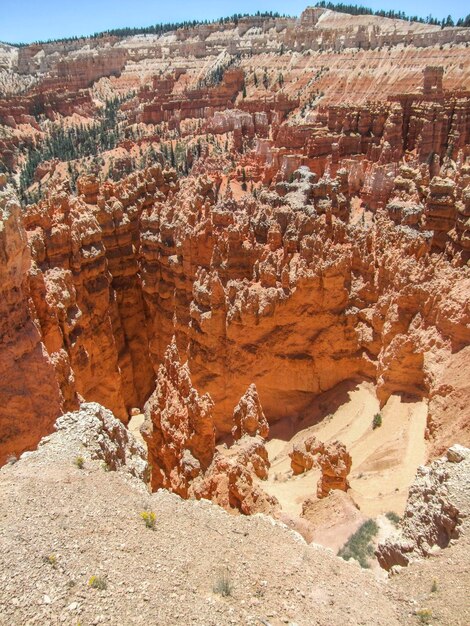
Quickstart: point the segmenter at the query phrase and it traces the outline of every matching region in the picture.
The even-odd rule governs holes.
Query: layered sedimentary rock
[[[35,446],[43,435],[51,430],[55,419],[63,409],[64,401],[54,369],[54,363],[43,342],[40,331],[34,322],[34,315],[28,279],[28,272],[31,261],[25,232],[21,221],[20,206],[10,190],[0,191],[0,396],[0,464],[4,463],[9,454],[16,455]]]
[[[97,179],[85,178],[78,181],[79,198],[71,199],[63,189],[53,193],[49,202],[30,210],[24,218],[34,262],[30,280],[37,315],[47,348],[51,354],[60,353],[65,364],[60,368],[71,372],[64,381],[60,371],[59,379],[67,397],[72,397],[74,392],[87,399],[96,399],[113,410],[114,414],[125,421],[131,406],[142,406],[154,388],[155,373],[150,360],[141,282],[137,260],[140,214],[151,198],[149,194],[168,193],[169,186],[159,166],[149,169],[145,176],[131,178],[126,186],[99,186]]]
[[[265,53],[302,53],[308,50],[314,53],[341,52],[349,50],[367,52],[402,46],[420,49],[449,44],[463,45],[470,40],[468,30],[464,28],[442,28],[438,26],[368,15],[348,15],[325,9],[308,7],[298,18],[255,16],[241,18],[234,22],[203,24],[178,29],[159,37],[154,35],[127,37],[111,36],[105,33],[99,38],[86,38],[37,44],[16,48],[4,45],[0,54],[0,68],[14,69],[21,75],[30,74],[41,77],[48,74],[72,81],[71,74],[75,73],[82,82],[93,80],[100,76],[118,74],[127,60],[129,75],[136,71],[131,65],[146,67],[144,61],[151,62],[157,67],[164,67],[164,61],[169,58],[192,59],[195,63],[210,59],[213,65],[221,58],[244,54],[249,57]],[[435,86],[430,76],[430,88]]]
[[[210,499],[227,510],[247,514],[261,513],[274,514],[279,507],[276,498],[266,493],[255,481],[255,477],[263,479],[267,478],[269,463],[263,440],[248,438],[233,447],[228,454],[217,453],[204,477],[196,480],[193,486],[191,495],[197,498]]]
[[[39,44],[0,53],[0,84],[9,86],[0,102],[0,167],[19,185],[24,214],[16,220],[20,239],[27,236],[32,266],[24,265],[18,285],[5,280],[5,300],[30,323],[41,350],[39,378],[54,388],[46,414],[40,405],[21,405],[25,422],[51,423],[61,410],[75,410],[82,399],[100,401],[125,423],[132,408],[142,408],[149,398],[166,408],[167,397],[158,397],[158,381],[162,375],[182,412],[182,444],[174,460],[155,464],[154,487],[164,483],[182,494],[190,490],[185,472],[217,478],[229,464],[236,483],[244,466],[249,475],[266,476],[266,460],[262,442],[273,422],[308,417],[314,399],[343,381],[373,380],[381,405],[394,393],[430,399],[427,435],[436,451],[448,446],[454,433],[446,406],[454,398],[464,443],[469,436],[466,381],[452,375],[463,361],[470,336],[468,255],[470,102],[470,80],[465,43],[469,31],[308,9],[300,19],[257,17],[180,29],[162,36],[118,37]],[[166,370],[168,345],[178,352],[179,367],[191,372],[191,389],[201,398],[211,395],[208,423],[216,442],[238,440],[227,456],[215,454],[212,442],[205,459],[193,445],[201,434],[186,414],[188,397]],[[173,431],[160,423],[157,409],[151,416],[168,449],[173,454]],[[14,353],[4,353],[9,377],[17,363]],[[34,395],[35,380],[24,380],[24,396]],[[299,469],[308,469],[308,455],[297,459]],[[7,443],[4,450],[22,450],[21,445]],[[57,83],[63,79],[68,89],[58,92]],[[5,256],[1,271],[11,273]],[[435,54],[442,56],[442,66],[435,66]],[[217,489],[200,484],[200,493]],[[169,468],[175,462],[174,485]]]
[[[433,246],[440,249],[444,249],[448,239],[447,233],[455,226],[456,211],[455,184],[452,180],[435,177],[430,181],[428,199],[425,208],[424,228],[433,232]]]
[[[269,462],[263,438],[257,434],[261,423],[261,429],[268,427],[254,386],[249,389],[235,409],[233,421],[243,427],[236,444],[226,452],[215,449],[215,431],[213,415],[213,402],[208,394],[200,396],[192,384],[188,363],[182,365],[174,339],[166,351],[164,361],[158,370],[156,390],[145,406],[145,421],[141,430],[148,447],[149,459],[152,467],[151,485],[153,490],[164,487],[184,497],[204,498],[212,500],[224,508],[248,514],[258,512],[272,512],[276,506],[276,501],[256,485],[254,478],[267,479]]]
[[[449,442],[461,441],[470,447],[470,442],[468,437],[470,417],[468,409],[470,401],[470,382],[467,372],[467,366],[470,355],[469,346],[451,355],[445,366],[441,371],[436,381],[436,392],[432,394],[429,403],[427,426],[431,445],[430,454],[431,458],[441,455],[445,452]]]
[[[351,469],[352,464],[352,460],[344,445],[338,441],[333,441],[325,444],[313,436],[308,438],[300,444],[295,444],[290,454],[291,466],[294,475],[303,473],[315,467],[321,469],[321,476],[317,485],[317,498],[324,498],[333,490],[347,491],[349,487],[347,477]]]
[[[269,425],[264,414],[255,385],[252,383],[235,408],[233,414],[233,421],[232,436],[237,440],[246,435],[253,437],[258,435],[265,440],[269,434]]]
[[[129,408],[143,405],[154,387],[155,376],[172,336],[188,361],[194,385],[200,393],[210,392],[214,405],[215,430],[228,433],[233,429],[232,411],[253,381],[268,422],[303,414],[312,398],[346,379],[375,378],[382,403],[394,392],[404,392],[420,396],[445,397],[448,388],[437,383],[451,356],[466,346],[469,337],[468,282],[466,271],[453,268],[443,257],[429,257],[430,243],[424,232],[396,226],[379,211],[371,225],[347,224],[344,214],[335,215],[334,201],[325,209],[323,193],[316,197],[318,183],[305,171],[278,193],[264,192],[257,199],[247,196],[236,205],[228,197],[216,200],[217,188],[209,177],[189,178],[177,186],[174,172],[157,167],[115,184],[80,181],[81,198],[69,198],[65,191],[54,192],[48,200],[27,210],[24,219],[33,261],[28,281],[42,338],[56,370],[56,377],[68,409],[76,406],[77,398],[98,399],[126,421]]]
[[[347,478],[351,468],[352,460],[344,445],[337,441],[323,445],[318,461],[322,474],[317,486],[317,497],[324,498],[334,489],[343,491],[347,491],[349,485]]]
[[[189,118],[204,118],[218,110],[224,110],[233,106],[233,102],[243,87],[244,79],[244,71],[237,68],[225,71],[221,83],[215,86],[202,86],[187,92],[179,98],[171,93],[176,77],[163,82],[163,89],[160,81],[154,80],[153,85],[155,92],[154,97],[149,104],[144,104],[142,113],[138,118],[145,123],[155,123],[171,121],[175,113],[178,112],[177,122]],[[149,97],[149,91],[143,93],[146,101]]]
[[[96,217],[79,198],[70,200],[66,192],[56,193],[49,205],[44,205],[36,212],[31,211],[25,218],[33,260],[30,276],[31,290],[39,325],[47,348],[52,357],[57,360],[58,378],[65,397],[72,403],[74,392],[87,399],[94,398],[109,408],[121,419],[126,420],[126,412],[118,366],[118,354],[112,319],[113,304],[110,292],[110,280],[101,228]]]
[[[212,414],[213,402],[207,394],[200,396],[192,385],[188,364],[181,365],[176,344],[173,340],[166,352],[163,363],[159,368],[156,384],[156,390],[147,403],[145,410],[145,422],[142,429],[142,433],[147,443],[152,467],[152,489],[167,488],[187,498],[190,482],[208,468],[212,461],[215,450],[215,432]]]
[[[319,452],[322,444],[314,437],[308,437],[306,440],[299,444],[294,444],[292,451],[288,454],[291,460],[291,468],[294,475],[301,474],[309,470],[318,465],[317,461],[315,457]]]

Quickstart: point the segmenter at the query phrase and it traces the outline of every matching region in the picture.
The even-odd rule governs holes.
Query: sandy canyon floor
[[[413,480],[417,469],[426,459],[425,433],[428,402],[393,395],[381,410],[372,382],[354,385],[349,383],[341,385],[319,399],[311,409],[313,417],[274,424],[271,428],[271,435],[266,443],[270,464],[267,481],[259,481],[260,487],[277,499],[282,507],[281,519],[304,534],[308,540],[338,551],[358,527],[368,518],[377,518],[380,528],[377,543],[394,532],[395,528],[383,514],[393,512],[402,517],[405,508],[409,487]],[[298,476],[293,475],[289,454],[294,446],[313,435],[325,443],[338,440],[345,444],[352,457],[352,466],[349,478],[350,488],[346,494],[332,493],[330,498],[322,500],[316,498],[316,485],[322,473],[318,467]],[[139,430],[144,421],[144,414],[138,413],[131,418],[128,429],[145,445]],[[301,520],[302,506],[307,498],[317,503],[308,514],[308,522]],[[336,407],[335,411],[318,420],[319,413],[325,404]],[[382,427],[372,429],[373,417],[378,413],[382,414]],[[225,445],[218,445],[220,454],[231,456]]]
[[[351,389],[343,385],[321,401],[339,405],[336,411],[328,415],[319,423],[311,426],[301,421],[295,425],[298,430],[294,436],[289,437],[290,425],[282,424],[279,428],[271,427],[272,438],[267,443],[271,464],[267,489],[280,500],[284,510],[294,515],[300,515],[302,501],[314,492],[320,473],[314,470],[296,477],[292,476],[289,454],[293,445],[314,434],[323,442],[338,440],[345,444],[352,457],[353,463],[349,480],[351,487],[349,494],[365,516],[375,516],[390,510],[402,515],[405,505],[409,486],[414,478],[417,467],[425,461],[425,433],[427,410],[426,401],[404,401],[401,397],[393,395],[381,410],[372,384],[362,383]],[[384,420],[380,428],[372,429],[373,416],[380,412]],[[341,400],[346,395],[346,401]]]

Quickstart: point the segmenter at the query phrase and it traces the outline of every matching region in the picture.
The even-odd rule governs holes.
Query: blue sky
[[[180,21],[192,19],[212,19],[237,13],[251,13],[268,10],[297,15],[309,4],[313,5],[316,1],[280,0],[225,0],[225,2],[205,0],[174,0],[170,3],[153,0],[0,0],[0,41],[21,42],[30,42],[35,40],[88,34],[112,28],[127,26],[145,26],[156,23]],[[436,0],[419,0],[395,2],[391,0],[360,0],[356,3],[376,9],[388,9],[403,10],[408,14],[416,14],[424,17],[430,13],[439,19],[450,14],[455,18],[464,16],[470,12],[469,0],[450,0],[444,3]],[[354,4],[356,0],[343,0]]]

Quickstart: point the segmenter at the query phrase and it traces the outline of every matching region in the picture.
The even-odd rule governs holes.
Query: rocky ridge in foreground
[[[455,445],[448,449],[446,456],[432,462],[430,466],[419,466],[416,480],[410,488],[406,509],[397,534],[378,546],[377,555],[380,565],[388,570],[397,566],[405,566],[414,560],[430,556],[438,550],[446,547],[457,540],[462,534],[468,535],[469,511],[470,450],[460,445]]]
[[[27,454],[17,462],[0,470],[0,564],[0,624],[80,623],[85,624],[146,624],[150,622],[196,624],[313,624],[338,623],[351,618],[356,624],[399,625],[393,602],[383,597],[383,587],[366,572],[360,572],[325,549],[307,545],[300,536],[266,516],[232,516],[206,501],[186,501],[164,490],[150,494],[144,482],[134,476],[145,469],[140,445],[120,422],[97,404],[84,404],[79,411],[59,418],[56,432],[42,441],[37,451]],[[361,598],[375,607],[382,617],[364,617]],[[145,527],[141,512],[156,512],[155,530]],[[100,591],[89,585],[92,575],[104,580],[106,588]],[[229,591],[225,597],[213,590],[227,577]],[[84,461],[81,469],[76,465],[79,458]]]
[[[59,418],[56,432],[42,441],[37,451],[24,454],[21,459],[0,469],[0,548],[0,624],[20,623],[144,624],[156,619],[162,623],[209,624],[296,624],[300,626],[345,623],[379,626],[418,623],[422,599],[414,599],[412,588],[400,585],[401,573],[386,582],[376,582],[372,574],[342,560],[317,545],[307,545],[299,536],[271,518],[260,515],[250,517],[232,516],[206,501],[186,501],[161,489],[152,495],[140,478],[146,470],[142,447],[118,420],[97,404],[85,404],[76,412]],[[458,599],[433,593],[434,613],[442,625],[464,623],[466,614]],[[454,580],[455,572],[452,565],[447,565],[444,584],[458,587],[468,581],[468,573]],[[455,546],[442,550],[442,557],[455,548],[468,556],[467,533],[462,533]],[[156,513],[155,529],[147,528],[140,514],[146,511]],[[92,587],[92,578],[104,581],[102,590]],[[440,554],[427,560],[440,560]]]

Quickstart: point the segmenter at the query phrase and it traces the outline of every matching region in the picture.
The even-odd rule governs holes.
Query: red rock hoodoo
[[[294,445],[292,452],[289,454],[291,461],[291,467],[294,475],[303,473],[315,467],[321,468],[321,476],[317,486],[317,498],[325,498],[331,490],[335,489],[346,491],[349,487],[347,477],[351,469],[352,463],[351,457],[342,443],[335,441],[325,444],[312,436],[307,439],[301,444]]]

